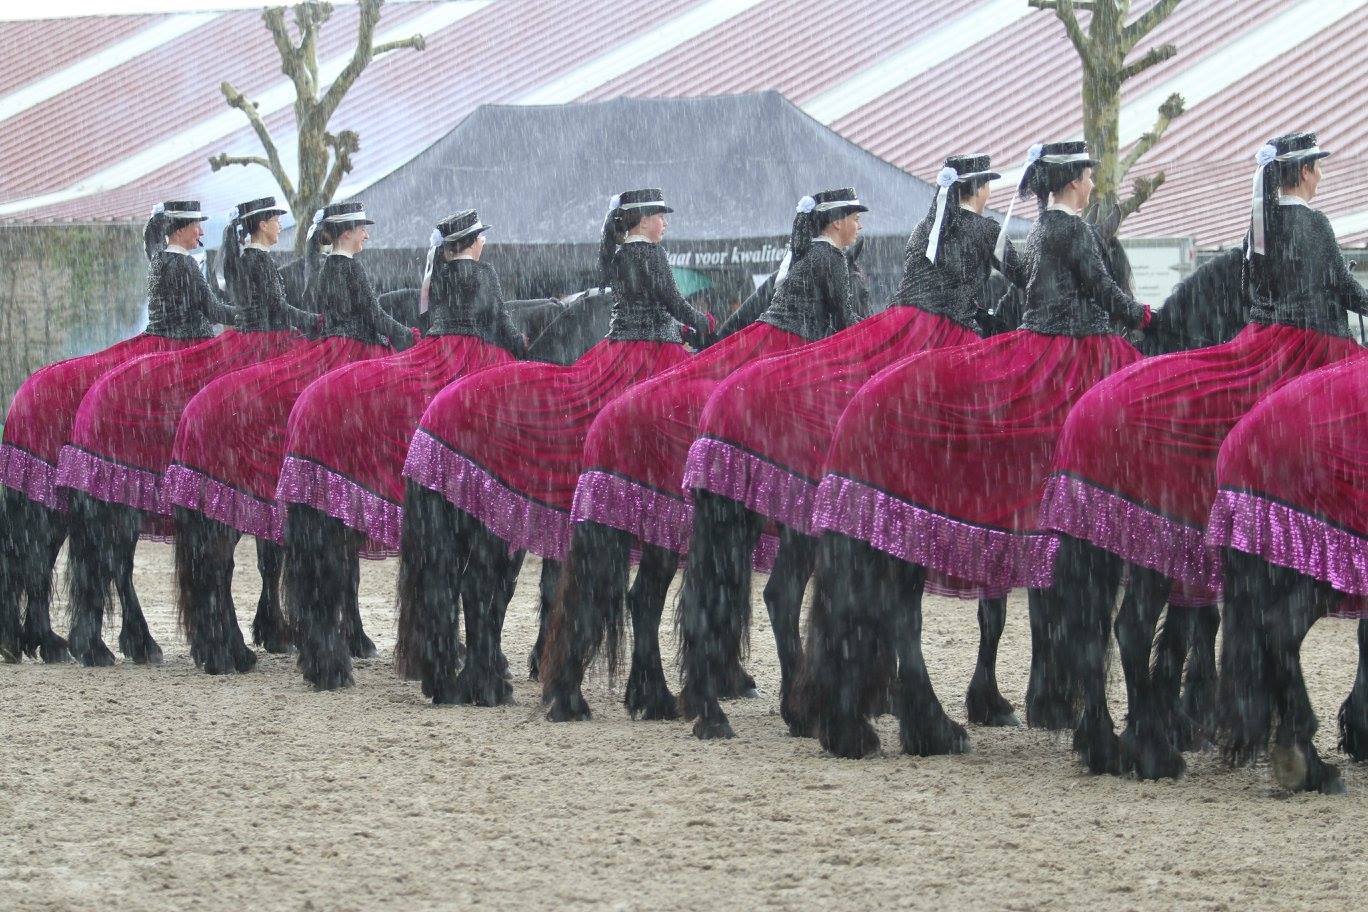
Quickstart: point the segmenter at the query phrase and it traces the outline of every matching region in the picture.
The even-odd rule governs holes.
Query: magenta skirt
[[[676,343],[604,340],[570,366],[519,362],[487,370],[449,385],[434,398],[423,415],[409,449],[403,475],[445,496],[451,503],[475,517],[511,546],[554,559],[563,559],[568,551],[572,504],[589,428],[602,409],[632,385],[672,368],[689,357],[687,349]]]
[[[410,441],[422,415],[434,396],[450,382],[514,360],[505,350],[472,336],[446,335],[426,338],[405,352],[355,363],[334,370],[310,384],[291,410],[286,433],[285,456],[276,492],[277,502],[306,504],[368,537],[361,552],[364,557],[379,558],[398,555],[403,517],[403,482],[401,471]]]
[[[211,382],[189,402],[178,426],[170,463],[162,481],[169,504],[202,513],[216,521],[262,539],[283,542],[283,518],[274,497],[284,456],[287,422],[293,405],[309,384],[331,370],[356,361],[384,356],[390,349],[342,337],[331,337],[304,344],[281,356],[235,372]]]
[[[1349,339],[1289,326],[1252,324],[1226,344],[1147,359],[1101,383],[1080,400],[1069,417],[1057,449],[1041,509],[1042,525],[1087,541],[1136,564],[1156,569],[1177,583],[1170,600],[1177,605],[1208,605],[1219,599],[1222,572],[1218,553],[1202,545],[1216,486],[1216,457],[1227,434],[1261,399],[1302,375],[1345,358],[1362,355],[1363,350]]]
[[[127,362],[145,355],[188,348],[205,343],[203,339],[179,340],[142,333],[96,353],[69,359],[46,366],[28,377],[17,392],[7,413],[0,450],[0,483],[51,509],[67,510],[66,492],[57,485],[57,468],[62,448],[68,439],[82,400],[91,387],[105,374]]]

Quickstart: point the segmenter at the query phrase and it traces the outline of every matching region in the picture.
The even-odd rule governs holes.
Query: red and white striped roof
[[[376,60],[348,94],[330,126],[358,130],[362,145],[342,192],[352,195],[398,168],[482,103],[556,104],[632,95],[700,95],[776,89],[854,142],[928,180],[950,152],[987,151],[1011,180],[1031,142],[1081,136],[1080,65],[1054,14],[1031,9],[1025,0],[655,0],[647,4],[562,0],[454,0],[389,4],[377,32],[381,41],[423,32],[426,52],[399,51]],[[253,154],[259,150],[243,115],[225,106],[218,85],[227,79],[259,102],[288,162],[291,157],[292,92],[257,12],[195,13],[0,23],[0,222],[131,220],[163,198],[200,198],[208,211],[223,211],[240,199],[276,190],[264,169],[235,167],[212,174],[206,160],[218,151]],[[1343,243],[1368,244],[1368,110],[1355,101],[1368,76],[1368,0],[1185,0],[1138,51],[1171,40],[1179,54],[1128,84],[1122,101],[1121,138],[1135,139],[1151,125],[1158,102],[1175,90],[1188,98],[1188,109],[1133,173],[1166,172],[1167,184],[1125,227],[1126,235],[1194,237],[1204,247],[1235,241],[1247,223],[1253,151],[1268,137],[1291,129],[1316,129],[1322,145],[1334,151],[1316,204],[1331,216]],[[339,6],[320,37],[319,56],[324,79],[347,59],[355,31],[356,7]],[[1000,189],[993,204],[1005,206],[1010,190]],[[1135,0],[1136,15],[1152,4]]]

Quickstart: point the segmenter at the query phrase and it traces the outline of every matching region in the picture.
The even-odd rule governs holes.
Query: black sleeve
[[[990,230],[989,255],[993,257],[994,265],[1011,284],[1024,290],[1030,279],[1030,265],[1026,257],[1018,252],[1010,238],[1005,239],[1004,253],[1000,262],[995,255],[995,248],[998,234],[997,230]],[[996,226],[996,222],[987,220],[991,226]]]
[[[526,357],[526,341],[515,325],[506,307],[500,281],[497,273],[491,266],[482,266],[478,274],[478,282],[474,304],[474,311],[481,325],[489,326],[495,343],[519,358]]]
[[[259,296],[265,299],[265,303],[273,312],[269,314],[268,325],[279,326],[279,318],[283,316],[285,323],[306,334],[313,332],[317,326],[317,315],[291,305],[286,294],[284,277],[271,261],[267,254],[250,257],[249,293],[254,299]],[[274,294],[277,289],[280,295]]]
[[[664,306],[667,312],[678,321],[691,328],[700,342],[707,338],[709,325],[707,316],[687,303],[680,294],[673,277],[665,251],[658,246],[653,245],[652,255],[648,263],[648,274],[650,285],[648,292],[652,300]]]
[[[1315,252],[1316,260],[1325,260],[1325,272],[1331,292],[1345,309],[1361,314],[1368,313],[1368,291],[1354,276],[1346,263],[1328,218],[1321,211],[1311,210],[1313,231],[1312,239],[1318,248]]]
[[[1081,289],[1101,306],[1112,319],[1132,328],[1140,326],[1144,318],[1144,307],[1122,289],[1111,277],[1104,263],[1101,250],[1091,229],[1080,219],[1074,217],[1071,239],[1075,256],[1073,266]]]
[[[820,300],[820,306],[830,320],[830,324],[838,331],[852,325],[856,320],[851,301],[851,280],[848,263],[843,252],[833,247],[836,256],[825,256],[815,278]]]
[[[224,301],[211,289],[205,277],[190,257],[184,257],[186,267],[190,273],[189,289],[191,307],[201,313],[212,322],[228,326],[235,325],[237,309]]]
[[[359,263],[350,260],[350,273],[357,305],[365,310],[372,328],[377,334],[389,338],[391,347],[396,351],[402,351],[414,345],[414,339],[408,327],[396,320],[381,307],[365,272]]]

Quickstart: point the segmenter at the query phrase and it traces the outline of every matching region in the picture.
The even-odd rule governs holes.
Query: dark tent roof
[[[483,105],[414,159],[358,194],[375,225],[372,248],[424,248],[434,224],[454,210],[473,205],[492,228],[490,242],[513,245],[591,243],[598,239],[610,196],[623,190],[659,186],[674,209],[666,241],[782,237],[789,233],[795,203],[803,194],[852,185],[871,209],[864,217],[865,235],[905,237],[926,213],[935,188],[853,144],[807,115],[777,92],[754,94],[687,98],[623,98],[600,102],[547,106]]]

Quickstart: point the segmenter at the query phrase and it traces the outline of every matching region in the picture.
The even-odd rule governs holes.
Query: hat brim
[[[367,218],[362,219],[329,219],[324,221],[325,224],[340,228],[345,230],[359,226],[373,225],[375,222]]]
[[[976,179],[993,180],[1001,178],[1001,174],[994,171],[983,171],[981,172],[974,172],[961,175],[957,178],[957,182],[963,182]]]
[[[869,208],[861,203],[852,203],[854,204],[831,207],[831,209],[825,210],[825,214],[834,215],[838,214],[842,217],[854,213],[858,213],[870,211]]]
[[[442,237],[444,242],[454,242],[477,236],[488,230],[494,226],[487,224],[483,224],[478,227]]]
[[[639,213],[643,216],[659,214],[674,213],[673,208],[663,205],[651,205],[634,207],[625,211],[629,212],[634,211]]]

